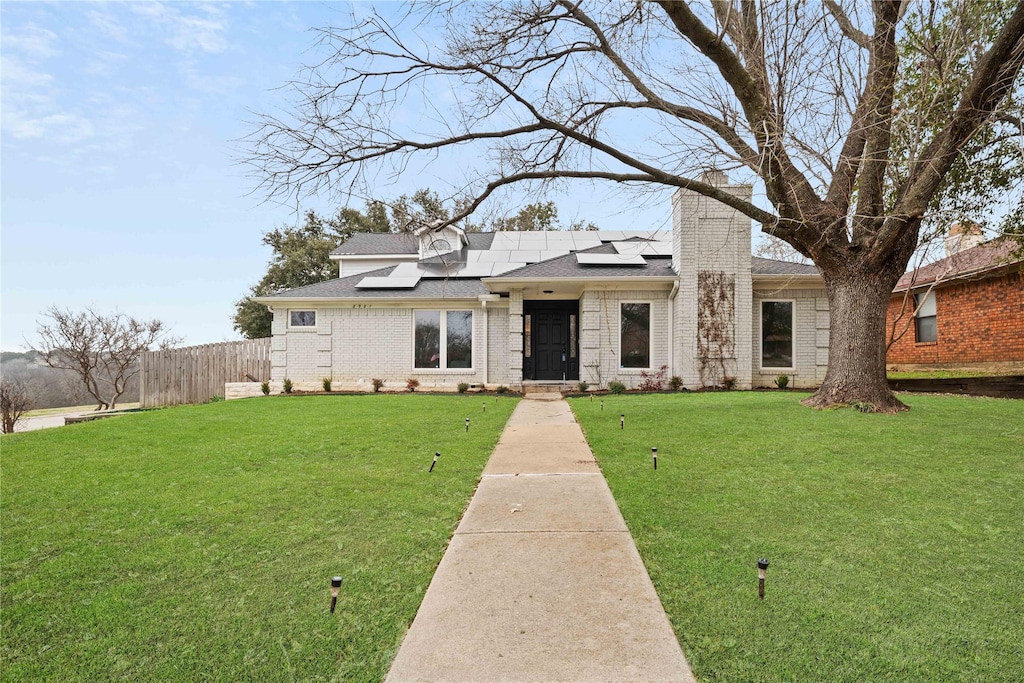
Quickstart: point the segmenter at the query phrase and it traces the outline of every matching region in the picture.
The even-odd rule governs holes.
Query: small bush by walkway
[[[699,681],[854,681],[1019,680],[1024,653],[1019,633],[1024,606],[1024,401],[915,395],[901,397],[913,410],[896,416],[866,415],[850,410],[818,412],[799,406],[799,393],[743,393],[607,397],[603,413],[597,401],[571,401]],[[769,558],[766,601],[757,601],[756,559]],[[658,471],[653,471],[650,447],[658,447]]]
[[[322,397],[253,399],[154,411],[119,419],[3,437],[2,518],[3,537],[0,658],[4,680],[322,680],[379,681],[384,676],[516,399],[489,399],[485,413],[479,397],[388,396]],[[345,577],[336,615],[328,614],[329,578],[336,573]],[[435,449],[443,453],[432,475],[427,473]]]

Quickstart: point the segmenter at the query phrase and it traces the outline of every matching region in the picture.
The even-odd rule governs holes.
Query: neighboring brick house
[[[373,378],[385,379],[387,388],[403,389],[408,378],[416,378],[424,388],[454,389],[461,382],[489,387],[539,382],[574,384],[581,380],[603,388],[613,379],[634,387],[666,365],[665,379],[678,374],[687,387],[715,386],[732,376],[739,388],[770,386],[779,374],[788,374],[791,387],[816,387],[825,377],[830,318],[823,283],[816,267],[751,257],[751,220],[728,206],[682,189],[672,197],[672,231],[566,231],[466,233],[455,227],[424,227],[413,234],[360,234],[343,243],[331,256],[338,261],[340,278],[256,299],[273,310],[272,384],[279,386],[286,377],[299,389],[319,389],[322,378],[330,377],[338,388],[367,389]],[[751,186],[730,184],[724,173],[710,173],[705,180],[749,200]]]
[[[968,242],[959,250],[947,240],[948,257],[903,275],[896,287],[888,309],[889,348],[887,358],[890,369],[901,370],[956,368],[1024,374],[1024,259],[1013,255],[1017,244],[1005,239],[977,245]]]

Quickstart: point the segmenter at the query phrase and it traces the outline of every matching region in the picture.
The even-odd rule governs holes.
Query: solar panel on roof
[[[646,261],[639,255],[630,256],[621,254],[608,254],[576,253],[577,262],[581,265],[631,266],[643,266],[647,265]]]
[[[356,289],[410,289],[415,287],[420,280],[420,277],[366,277],[356,284]]]
[[[632,242],[613,242],[612,244],[618,254],[631,255],[662,256],[672,256],[672,245],[668,242],[650,242],[634,241]]]

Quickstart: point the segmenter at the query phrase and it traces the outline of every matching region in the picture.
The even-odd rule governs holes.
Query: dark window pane
[[[294,311],[290,311],[290,326],[296,327],[316,326],[316,311]]]
[[[927,317],[918,317],[916,320],[916,341],[920,343],[923,342],[937,342],[937,329],[936,316],[929,316]]]
[[[793,359],[792,329],[793,323],[793,302],[762,302],[762,367],[771,368],[793,368]]]
[[[620,349],[621,353],[620,366],[624,368],[650,368],[650,303],[622,303],[621,308],[621,340]]]
[[[471,311],[448,311],[446,320],[447,328],[447,368],[472,368],[472,323],[473,315]]]
[[[440,364],[440,311],[415,311],[415,329],[414,366],[418,368],[438,368]]]

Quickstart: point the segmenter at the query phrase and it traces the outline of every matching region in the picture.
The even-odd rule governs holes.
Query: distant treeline
[[[32,409],[87,405],[95,404],[95,400],[89,395],[79,377],[73,371],[51,369],[33,350],[24,352],[0,352],[0,374],[11,379],[20,379],[26,383],[32,403]],[[130,380],[127,390],[119,402],[137,402],[139,398],[139,384],[137,376]]]

